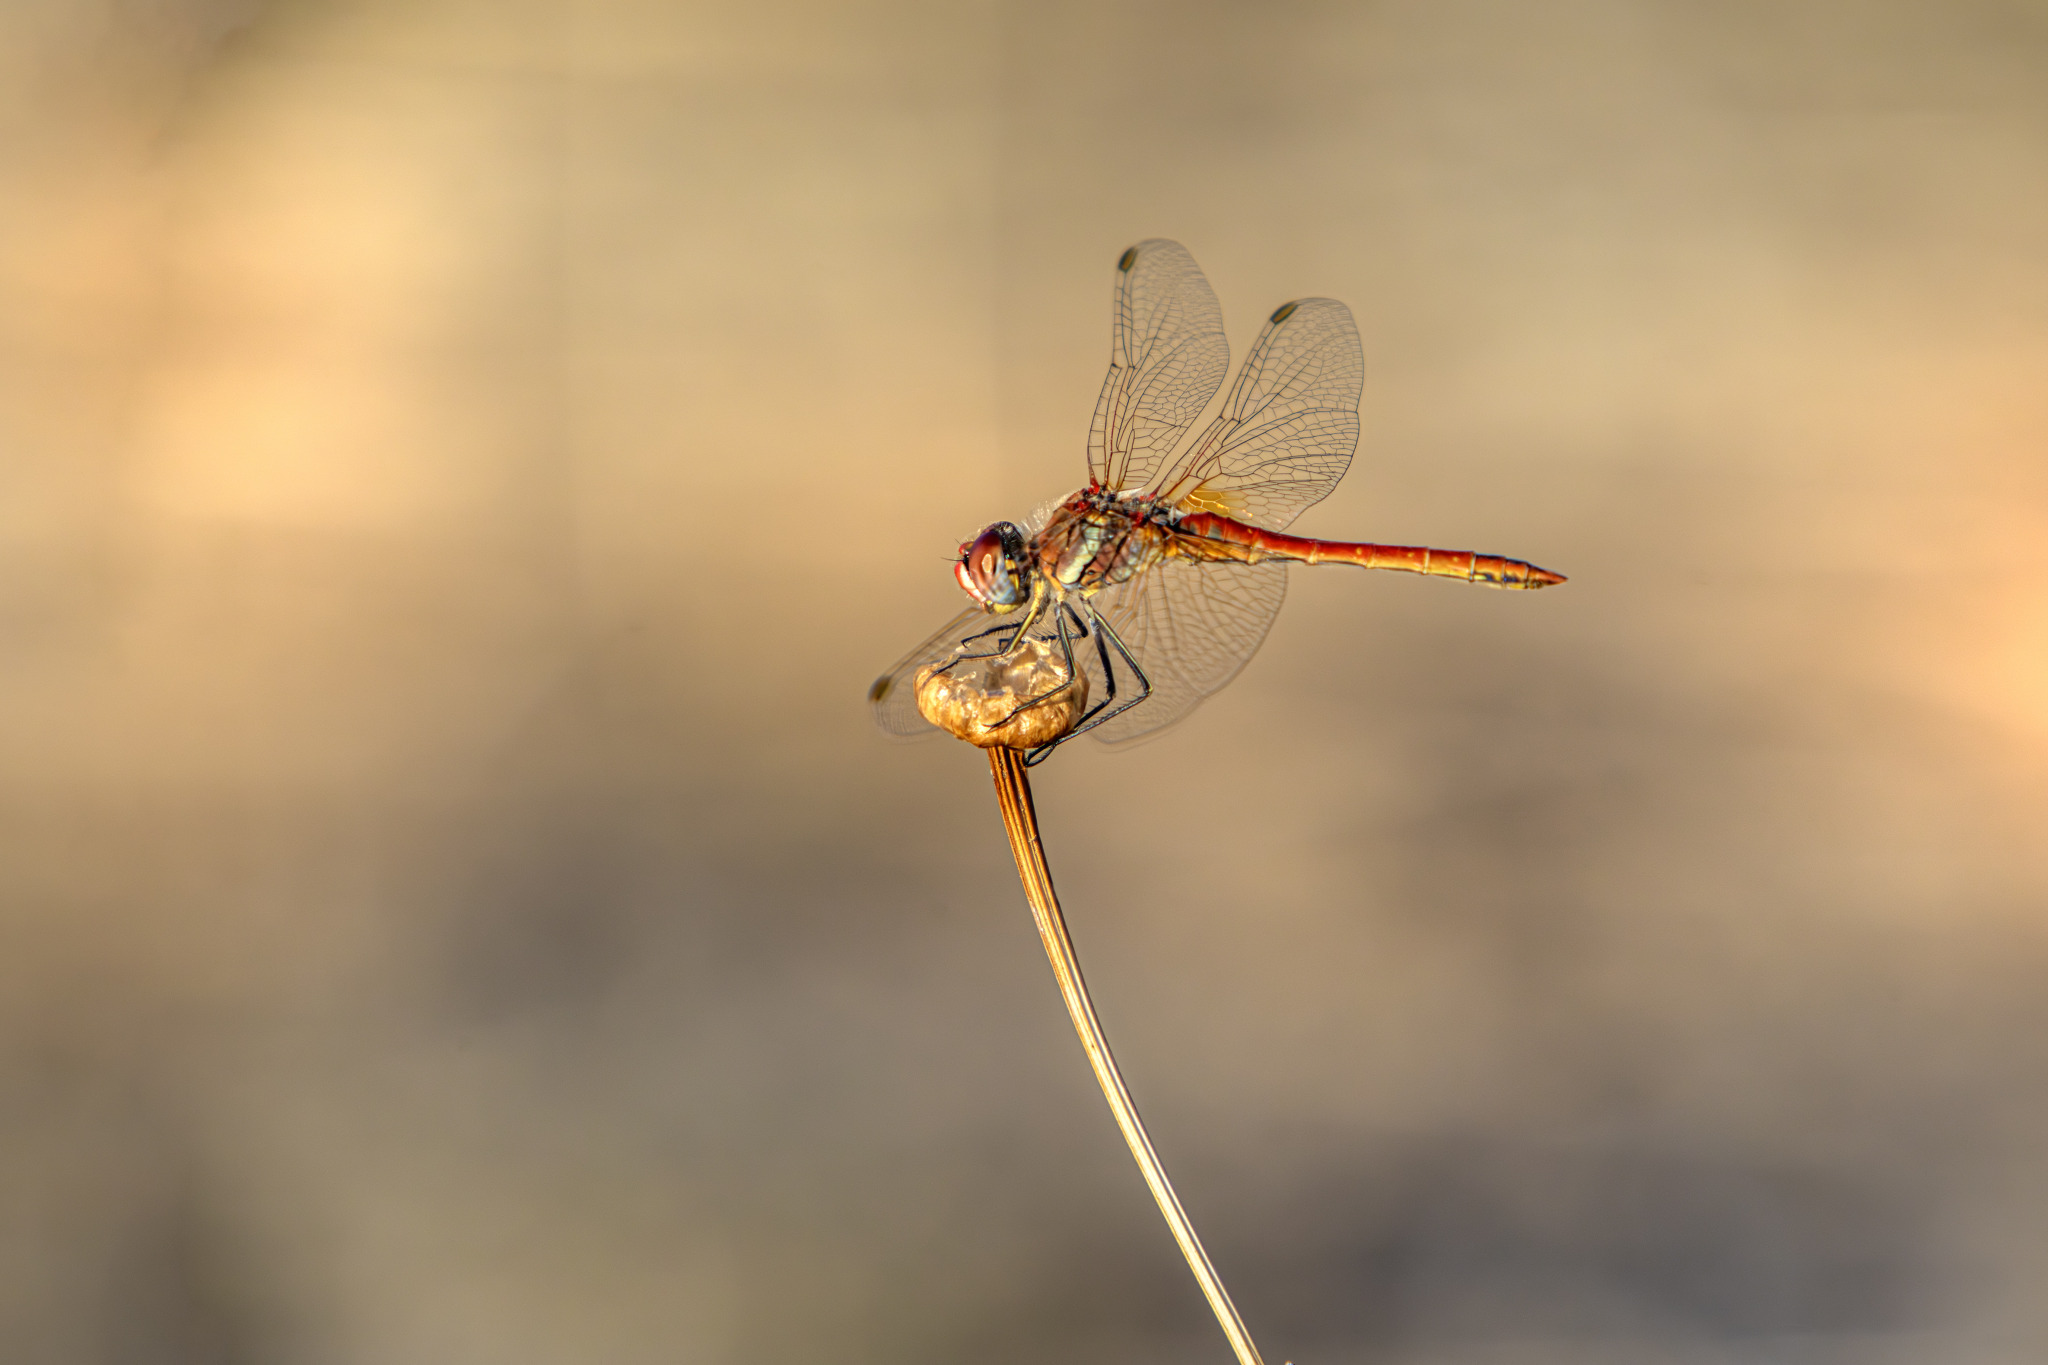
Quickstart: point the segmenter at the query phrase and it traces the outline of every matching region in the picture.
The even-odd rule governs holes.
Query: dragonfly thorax
[[[1059,506],[1033,541],[1039,569],[1061,588],[1087,595],[1132,578],[1158,558],[1162,544],[1176,517],[1149,497],[1124,495],[1091,485]]]

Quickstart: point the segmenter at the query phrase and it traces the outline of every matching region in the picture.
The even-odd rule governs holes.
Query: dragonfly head
[[[1031,572],[1022,531],[1014,523],[998,522],[986,528],[974,539],[961,545],[955,574],[960,586],[975,600],[991,610],[999,613],[1013,610],[1022,605],[1030,596],[1029,576]]]

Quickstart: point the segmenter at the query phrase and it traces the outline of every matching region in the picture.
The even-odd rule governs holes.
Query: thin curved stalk
[[[1022,751],[993,746],[987,750],[1006,830],[1024,889],[1068,1011],[1116,1121],[1167,1224],[1242,1365],[1264,1364],[1165,1173],[1122,1079],[1091,1002],[1053,886],[1040,839]]]

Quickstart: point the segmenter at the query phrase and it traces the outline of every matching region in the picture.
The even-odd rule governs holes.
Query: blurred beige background
[[[1038,782],[1048,841],[1106,1019],[1169,1165],[1269,1360],[1315,1365],[2011,1365],[2048,1358],[2048,277],[2048,4],[2025,0],[740,5],[677,0],[11,0],[0,27],[0,1358],[25,1365],[1224,1362],[1228,1356],[1094,1093],[1018,895],[978,754],[875,736],[860,699],[874,672],[955,609],[952,546],[1079,483],[1116,252],[1149,234],[1183,239],[1212,276],[1239,348],[1275,302],[1306,293],[1347,299],[1366,338],[1365,432],[1352,474],[1304,531],[1524,555],[1573,579],[1533,597],[1383,575],[1301,571],[1269,646],[1231,690],[1147,748],[1064,750]]]

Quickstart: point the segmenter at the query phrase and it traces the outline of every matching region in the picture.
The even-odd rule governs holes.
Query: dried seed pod
[[[1008,656],[961,660],[943,673],[928,665],[915,675],[918,710],[928,722],[976,746],[1027,749],[1059,739],[1080,721],[1088,700],[1087,674],[1079,672],[1070,685],[1047,700],[1011,716],[1020,704],[1053,691],[1069,678],[1063,654],[1052,642],[1030,637]]]

